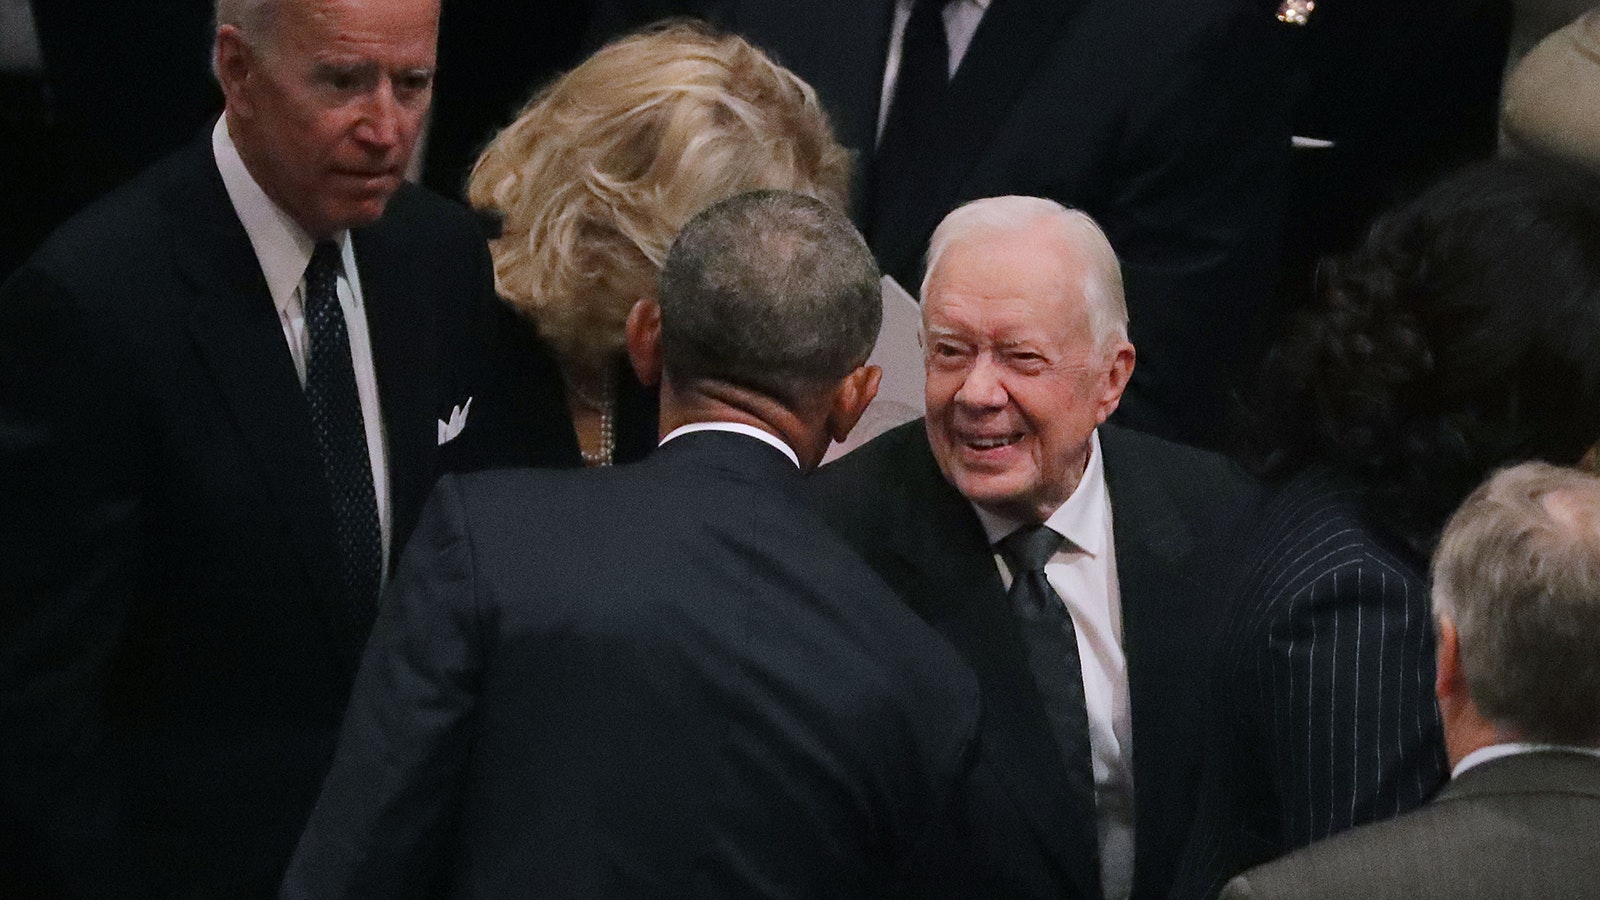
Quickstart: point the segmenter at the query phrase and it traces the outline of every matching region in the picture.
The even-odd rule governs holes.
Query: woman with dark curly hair
[[[1358,824],[1395,815],[1421,804],[1447,776],[1433,691],[1433,642],[1426,576],[1428,555],[1448,514],[1497,467],[1528,459],[1575,464],[1600,436],[1600,182],[1576,170],[1502,160],[1467,168],[1379,220],[1362,249],[1323,268],[1318,305],[1299,316],[1265,362],[1248,461],[1278,487],[1258,526],[1252,565],[1247,569],[1212,672],[1217,719],[1202,781],[1203,814],[1184,865],[1182,896],[1213,897],[1227,878],[1250,866]]]

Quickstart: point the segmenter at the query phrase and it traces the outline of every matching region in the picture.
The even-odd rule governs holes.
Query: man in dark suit
[[[1257,494],[1252,482],[1217,456],[1102,424],[1117,406],[1134,364],[1116,258],[1092,219],[1042,199],[1008,197],[976,201],[953,212],[933,235],[923,307],[927,369],[927,418],[896,429],[821,471],[813,480],[830,521],[915,610],[953,643],[978,675],[984,703],[978,765],[936,864],[922,871],[927,889],[958,897],[1163,897],[1192,813],[1202,647],[1219,613],[1230,561],[1228,541]]]
[[[475,331],[493,299],[487,251],[467,213],[400,182],[429,99],[437,0],[269,0],[219,3],[215,61],[227,111],[207,138],[172,156],[64,226],[0,291],[0,784],[0,882],[26,894],[260,896],[274,888],[317,794],[392,549],[402,545],[447,454],[463,453],[480,359]]]
[[[661,384],[662,447],[643,462],[607,470],[497,472],[442,480],[405,559],[362,666],[335,762],[284,884],[287,898],[453,896],[878,897],[892,889],[926,843],[969,763],[977,727],[977,684],[956,655],[831,534],[808,498],[802,474],[851,428],[876,390],[877,368],[865,366],[882,315],[871,254],[844,216],[819,201],[786,192],[753,192],[716,204],[687,224],[664,261],[658,303],[641,300],[628,320],[628,351],[642,382]]]
[[[1236,877],[1224,890],[1223,898],[1374,898],[1378,900],[1594,896],[1600,869],[1600,670],[1594,663],[1600,621],[1600,481],[1591,474],[1534,462],[1501,471],[1471,495],[1448,523],[1434,558],[1432,591],[1439,635],[1436,687],[1453,779],[1429,805],[1403,816],[1347,832]]]
[[[696,13],[752,40],[816,88],[842,143],[860,155],[856,213],[884,271],[915,292],[929,236],[944,214],[969,199],[1010,194],[1038,195],[1084,210],[1101,223],[1123,262],[1140,363],[1118,418],[1130,425],[1187,441],[1215,439],[1224,424],[1227,390],[1252,365],[1254,334],[1275,276],[1283,174],[1288,164],[1288,107],[1272,77],[1282,71],[1273,20],[1248,0],[1160,0],[1140,3],[1106,0],[599,0],[595,32],[605,34],[670,13]],[[924,85],[908,97],[904,85]]]

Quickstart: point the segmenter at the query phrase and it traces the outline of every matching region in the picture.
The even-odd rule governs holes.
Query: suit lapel
[[[179,224],[173,251],[194,295],[189,330],[273,495],[304,562],[314,595],[322,598],[324,624],[330,628],[348,618],[346,610],[326,607],[338,595],[333,516],[302,390],[268,289],[246,232],[234,212],[212,158],[208,140],[194,147],[197,155],[188,169],[199,176],[170,185],[162,199]]]
[[[903,273],[918,262],[925,240],[943,216],[961,200],[960,188],[1010,114],[1013,104],[1083,0],[994,0],[982,20],[944,98],[938,140],[929,143],[915,182],[928,185],[926,190],[912,192],[877,222],[873,232],[876,252],[886,272]],[[880,50],[878,65],[880,90],[884,56]],[[872,93],[874,126],[879,92]]]
[[[898,592],[958,650],[979,679],[983,699],[981,764],[987,767],[1008,792],[1011,800],[1035,828],[1040,842],[1063,872],[1074,873],[1074,855],[1064,841],[1073,832],[1068,786],[1041,699],[1027,664],[1025,649],[1013,619],[987,537],[966,500],[943,478],[919,428],[907,470],[901,520],[909,527],[890,532],[899,542],[893,549],[897,570],[885,573]]]
[[[354,232],[355,252],[371,341],[384,427],[392,518],[392,546],[386,565],[392,565],[419,514],[421,503],[431,490],[437,453],[436,406],[430,391],[438,379],[436,327],[430,307],[424,300],[429,282],[426,271],[390,237],[382,223]]]
[[[1203,652],[1208,643],[1210,623],[1204,589],[1191,574],[1196,540],[1163,483],[1167,474],[1150,470],[1150,462],[1125,444],[1127,436],[1112,425],[1100,430],[1108,488],[1113,508],[1113,526],[1133,730],[1136,895],[1156,870],[1157,832],[1170,827],[1175,805],[1182,811],[1181,798],[1194,794],[1197,755],[1189,744],[1197,732],[1193,724],[1200,692],[1186,687],[1201,682]]]

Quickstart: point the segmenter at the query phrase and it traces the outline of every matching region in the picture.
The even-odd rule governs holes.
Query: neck
[[[1454,698],[1441,698],[1440,709],[1449,764],[1453,768],[1469,755],[1477,750],[1498,744],[1520,740],[1522,736],[1509,730],[1500,728],[1482,716],[1470,699],[1459,701]]]
[[[809,471],[819,463],[830,441],[820,417],[814,422],[790,409],[781,402],[755,391],[719,381],[699,380],[686,385],[677,385],[668,374],[661,383],[659,429],[662,436],[686,425],[707,422],[735,422],[753,427],[778,437],[796,452],[803,471]]]

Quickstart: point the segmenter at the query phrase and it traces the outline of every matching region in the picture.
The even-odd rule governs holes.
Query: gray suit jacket
[[[1543,752],[1500,758],[1469,770],[1445,788],[1432,803],[1403,817],[1351,831],[1234,878],[1221,895],[1226,900],[1258,898],[1366,898],[1370,900],[1426,900],[1430,898],[1588,898],[1600,893],[1600,759],[1575,753]]]

